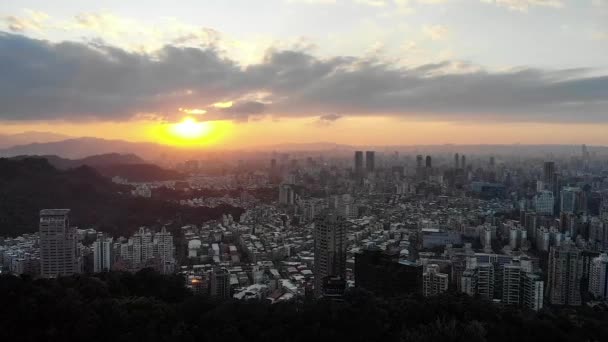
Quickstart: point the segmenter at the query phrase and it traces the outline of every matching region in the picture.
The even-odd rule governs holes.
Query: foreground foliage
[[[386,300],[358,291],[349,292],[344,302],[335,302],[307,300],[270,305],[260,301],[240,302],[217,302],[203,296],[193,296],[183,285],[183,279],[178,276],[162,276],[149,270],[145,270],[136,274],[108,273],[91,276],[78,276],[49,280],[0,276],[0,341],[228,341],[232,342],[247,341],[468,341],[602,341],[608,334],[608,313],[604,310],[587,308],[544,311],[538,314],[503,308],[460,294],[448,294],[428,299],[416,296],[408,296]]]

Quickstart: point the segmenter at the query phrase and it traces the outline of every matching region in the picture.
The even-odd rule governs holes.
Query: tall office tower
[[[583,200],[582,201],[583,194],[582,190],[577,187],[565,187],[561,190],[560,199],[560,212],[565,213],[577,213],[581,209]]]
[[[553,162],[546,162],[544,163],[543,174],[543,178],[542,180],[546,187],[547,186],[549,190],[552,190],[553,179],[555,172],[555,163]]]
[[[211,272],[210,277],[209,288],[209,292],[210,296],[214,298],[225,299],[230,298],[231,293],[230,288],[230,275],[228,271],[224,268],[216,267]]]
[[[495,157],[491,156],[489,160],[489,165],[492,169],[495,165]]]
[[[423,274],[423,295],[427,297],[437,295],[447,291],[448,287],[448,274],[441,273],[439,269],[439,265],[435,264],[427,265],[427,270]]]
[[[463,155],[461,157],[461,168],[464,169],[466,168],[466,157],[467,156]]]
[[[535,197],[535,206],[536,212],[540,215],[553,215],[554,206],[555,200],[552,192],[548,190],[541,190]]]
[[[373,151],[366,151],[366,157],[365,161],[366,169],[367,172],[374,172],[375,170],[375,152]]]
[[[346,223],[344,218],[332,212],[328,211],[317,218],[314,223],[314,264],[315,292],[318,297],[322,294],[322,286],[324,278],[338,276],[345,280],[346,272]]]
[[[69,226],[69,209],[44,209],[40,211],[40,221],[39,225],[40,241],[41,276],[49,278],[80,273],[79,251],[77,245],[77,236],[76,229]]]
[[[279,204],[292,205],[294,205],[296,201],[296,194],[294,188],[291,184],[281,184],[279,187]]]
[[[581,305],[581,293],[580,289],[581,283],[583,265],[582,264],[581,251],[567,240],[564,244],[558,247],[551,247],[549,257],[548,283],[547,288],[549,292],[549,302],[553,305],[563,305],[576,306]]]
[[[454,155],[454,168],[457,169],[459,168],[459,155],[460,154],[456,153]]]
[[[426,168],[432,168],[432,160],[431,156],[426,156],[425,163]]]
[[[399,259],[399,252],[384,251],[376,250],[365,250],[355,255],[355,287],[362,288],[381,296],[392,296],[411,293],[421,293],[423,289],[423,266],[420,264]]]
[[[423,156],[421,155],[417,155],[416,158],[416,162],[417,168],[422,168],[423,160]]]
[[[589,160],[590,154],[585,144],[583,144],[581,148],[582,150],[582,157],[585,169],[586,168],[588,168],[589,164]]]
[[[589,283],[589,292],[599,299],[608,299],[608,254],[602,253],[598,258],[594,258],[590,266]]]
[[[588,153],[586,144],[582,144],[581,148],[582,152],[582,157],[585,158],[586,158],[586,157]]]
[[[502,266],[502,305],[519,305],[520,301],[521,281],[522,271],[521,266],[512,264],[506,264]]]
[[[536,230],[538,223],[537,216],[536,212],[526,212],[524,216],[524,226],[527,232],[527,237],[535,247],[536,241]]]
[[[494,295],[494,288],[495,272],[493,264],[489,263],[478,263],[477,266],[477,293],[480,297],[488,300],[492,300]]]
[[[540,275],[526,272],[522,276],[522,282],[523,292],[522,299],[521,303],[523,307],[536,311],[538,311],[543,308],[544,292],[544,283]]]
[[[154,244],[157,252],[157,256],[160,262],[161,266],[161,272],[165,274],[173,273],[175,269],[175,248],[172,234],[163,227],[160,232],[154,235]]]
[[[364,162],[363,159],[363,151],[355,151],[354,160],[354,166],[355,174],[360,177],[363,173]]]
[[[109,237],[102,233],[97,233],[97,240],[93,244],[93,258],[94,262],[93,266],[93,270],[95,273],[104,272],[110,271],[112,266],[112,253],[113,239]]]

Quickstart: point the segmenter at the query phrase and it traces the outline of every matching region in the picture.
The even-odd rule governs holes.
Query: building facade
[[[41,272],[42,277],[50,278],[80,273],[80,263],[77,245],[77,236],[76,229],[70,226],[69,213],[70,209],[45,209],[40,212],[39,234],[40,232],[40,250]]]

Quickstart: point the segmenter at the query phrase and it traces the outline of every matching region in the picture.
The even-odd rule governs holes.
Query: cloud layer
[[[215,48],[187,48],[168,45],[153,53],[132,52],[101,43],[51,42],[0,32],[0,120],[126,120],[141,115],[150,115],[171,120],[182,114],[178,108],[198,108],[208,111],[204,116],[210,119],[246,120],[253,116],[271,115],[275,117],[325,117],[328,123],[344,116],[391,116],[451,120],[484,120],[552,122],[608,122],[608,76],[588,76],[588,70],[553,70],[521,69],[504,72],[490,72],[449,61],[412,68],[401,67],[383,60],[342,56],[320,59],[306,52],[294,50],[270,50],[262,62],[244,67],[225,57]],[[218,102],[231,102],[231,106],[213,106]]]

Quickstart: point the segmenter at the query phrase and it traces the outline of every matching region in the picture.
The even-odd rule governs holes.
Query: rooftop
[[[40,216],[60,216],[69,214],[70,210],[71,209],[42,209],[40,212]]]

